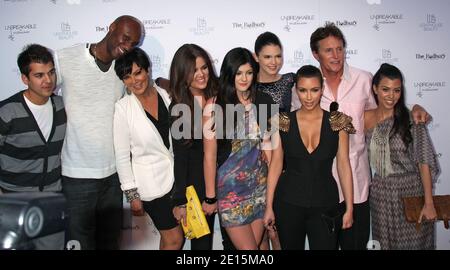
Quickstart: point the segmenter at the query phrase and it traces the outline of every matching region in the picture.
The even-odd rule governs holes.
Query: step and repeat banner
[[[219,0],[169,0],[163,1],[137,0],[0,0],[0,60],[1,100],[24,88],[16,62],[17,56],[26,44],[38,43],[55,50],[78,43],[100,41],[107,32],[109,24],[118,16],[126,14],[133,15],[143,22],[146,32],[142,47],[152,59],[153,78],[161,76],[167,77],[173,53],[184,43],[195,43],[205,48],[211,56],[218,71],[225,53],[237,46],[245,47],[253,51],[254,41],[259,34],[265,31],[272,31],[279,36],[284,46],[284,64],[282,72],[295,72],[304,64],[318,65],[309,49],[309,37],[316,28],[332,21],[343,30],[347,40],[347,61],[352,65],[374,73],[382,63],[387,62],[398,66],[405,74],[408,104],[421,104],[434,118],[428,127],[439,156],[442,172],[435,186],[436,194],[450,194],[450,145],[448,139],[450,132],[450,121],[445,120],[450,100],[449,86],[450,82],[450,0],[282,0],[278,1],[268,0],[227,1]],[[123,249],[159,249],[159,235],[149,218],[132,218],[128,213],[125,224],[123,242]],[[450,234],[440,221],[437,225],[437,248],[450,250]],[[221,249],[220,232],[216,231],[215,248]]]

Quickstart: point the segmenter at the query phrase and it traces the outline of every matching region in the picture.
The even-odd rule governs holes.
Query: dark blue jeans
[[[80,243],[82,250],[105,249],[119,249],[119,243],[122,224],[123,193],[120,187],[119,179],[117,173],[106,178],[100,179],[82,179],[63,176],[62,179],[63,192],[67,199],[69,218],[69,226],[66,237],[67,241],[76,240]]]

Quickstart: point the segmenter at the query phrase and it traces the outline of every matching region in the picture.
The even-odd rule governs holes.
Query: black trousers
[[[211,232],[210,234],[204,236],[197,239],[191,239],[191,250],[212,250],[213,244],[213,237],[215,218],[215,214],[211,214],[213,215],[206,215],[206,219]]]
[[[369,201],[358,204],[354,204],[353,213],[353,217],[354,221],[353,226],[349,229],[340,231],[338,238],[338,244],[342,250],[366,250],[369,239],[370,233],[370,208]],[[345,202],[340,204],[345,207]]]
[[[339,205],[332,207],[302,207],[278,200],[274,200],[274,209],[278,233],[282,250],[304,250],[306,237],[308,237],[309,249],[314,250],[333,250],[337,249],[337,238],[339,229],[342,225],[342,216],[343,212]]]
[[[215,218],[216,214],[212,214],[214,215],[206,216],[206,217],[211,233],[212,234],[206,235],[198,239],[192,239],[191,242],[191,250],[212,250],[213,248],[213,237]],[[224,227],[220,226],[220,227],[222,238],[223,249],[226,250],[236,250]]]
[[[66,236],[67,241],[74,240],[78,241],[82,250],[92,250],[97,249],[102,250],[106,249],[111,250],[119,249],[119,243],[122,224],[123,208],[123,194],[120,185],[119,179],[117,173],[106,178],[100,179],[84,179],[72,178],[64,176],[62,178],[63,192],[67,199],[69,218],[69,227]]]

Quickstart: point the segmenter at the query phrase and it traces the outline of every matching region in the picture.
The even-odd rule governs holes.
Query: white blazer
[[[149,201],[164,196],[171,190],[174,182],[174,175],[173,168],[174,164],[171,139],[169,133],[170,147],[169,151],[166,147],[158,131],[146,114],[140,102],[133,93],[126,95],[115,104],[114,125],[114,144],[117,170],[121,184],[121,189],[125,191],[136,187],[142,201]],[[163,89],[153,84],[168,109],[170,102],[169,94]]]

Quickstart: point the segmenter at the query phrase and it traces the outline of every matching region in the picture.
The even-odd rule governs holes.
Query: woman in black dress
[[[200,120],[202,116],[202,111],[208,99],[216,95],[217,87],[217,79],[210,58],[204,49],[194,44],[185,44],[177,50],[172,61],[170,69],[170,91],[172,102],[170,109],[172,116],[172,137],[174,156],[175,190],[173,197],[174,204],[173,213],[178,222],[184,222],[186,217],[186,187],[193,185],[197,193],[203,209],[211,232],[214,231],[214,215],[217,205],[215,199],[215,183],[205,183],[203,168],[203,153],[202,122],[194,120],[194,111],[200,112]],[[200,238],[191,240],[191,250],[212,250],[213,233]],[[183,125],[187,122],[191,125]]]
[[[281,141],[273,152],[269,169],[267,189],[267,206],[264,218],[264,223],[267,229],[273,230],[276,222],[282,249],[305,249],[305,237],[308,235],[309,249],[337,249],[337,232],[340,228],[345,229],[352,227],[353,197],[352,177],[349,159],[349,145],[347,132],[355,132],[351,122],[351,118],[332,109],[332,113],[322,110],[320,106],[320,101],[323,90],[323,79],[320,70],[313,66],[304,66],[297,71],[296,86],[296,91],[302,106],[299,110],[286,114],[280,114],[279,137]],[[340,209],[337,183],[332,175],[332,165],[335,157],[337,158],[338,172],[345,199],[346,209]],[[283,157],[285,157],[285,170],[283,171]]]
[[[290,73],[280,74],[280,71],[283,65],[283,47],[278,37],[273,32],[264,32],[257,37],[254,47],[255,58],[259,65],[259,69],[257,77],[257,82],[256,84],[257,90],[265,93],[271,96],[275,103],[279,105],[282,112],[290,112],[291,106],[292,93],[295,81],[295,74],[291,72]]]

